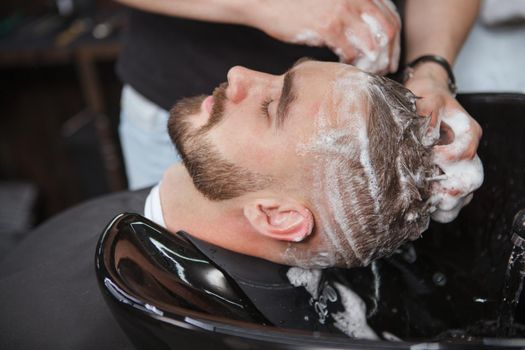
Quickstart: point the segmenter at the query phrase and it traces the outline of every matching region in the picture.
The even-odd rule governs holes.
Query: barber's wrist
[[[404,86],[411,91],[417,96],[425,98],[436,95],[445,96],[454,96],[454,94],[450,91],[448,81],[448,75],[438,70],[439,68],[430,67],[425,67],[423,65],[414,71],[409,78],[404,80]]]
[[[258,20],[258,14],[261,4],[265,0],[221,0],[213,2],[215,5],[214,20],[218,22],[249,26],[253,27]],[[211,7],[209,7],[209,12],[213,12]]]
[[[411,73],[409,77],[408,76],[405,82],[413,79],[420,80],[430,80],[437,84],[442,86],[446,89],[448,89],[448,85],[449,79],[448,75],[445,69],[437,64],[430,62],[423,62],[411,69]]]
[[[240,19],[241,24],[254,28],[261,29],[264,23],[271,20],[269,14],[268,8],[271,4],[268,3],[268,0],[250,0],[242,3],[238,8]]]
[[[433,86],[437,87],[446,85],[447,88],[452,95],[455,96],[457,89],[454,76],[451,65],[447,59],[442,56],[431,54],[423,55],[411,61],[406,66],[403,75],[403,80],[406,85],[413,85],[406,83],[410,80],[425,80],[430,81]]]

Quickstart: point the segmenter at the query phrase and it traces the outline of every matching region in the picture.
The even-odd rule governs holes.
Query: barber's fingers
[[[454,145],[451,147],[448,145],[437,145],[433,147],[434,158],[440,159],[440,162],[448,162],[448,163],[461,161],[464,160],[472,160],[477,154],[477,149],[479,145],[479,139],[473,137],[468,143],[464,144],[463,148],[458,147]]]
[[[450,151],[445,148],[444,151],[447,152],[446,156],[449,161],[472,160],[477,155],[477,151],[479,144],[482,132],[481,128],[475,120],[471,118],[469,132],[471,136],[468,143],[464,145],[464,148],[459,148],[455,150]]]
[[[378,44],[371,30],[369,25],[366,24],[362,18],[358,18],[352,22],[346,22],[344,31],[340,34],[340,41],[345,41],[357,54],[354,58],[353,62],[359,69],[369,70],[368,67],[359,66],[360,61],[369,57],[377,54]]]
[[[391,0],[373,0],[373,3],[382,11],[389,21],[390,22],[394,24],[397,23],[398,26],[400,26],[401,22],[399,14],[395,5]]]
[[[416,101],[416,110],[418,115],[425,117],[430,117],[429,132],[430,130],[439,126],[440,114],[444,107],[445,103],[445,99],[440,95],[428,95],[426,96],[420,96]]]
[[[370,13],[363,13],[359,21],[354,23],[345,31],[345,35],[349,42],[358,52],[356,57],[352,64],[364,71],[379,74],[384,74],[388,72],[391,65],[391,42],[384,30],[383,25],[379,22],[377,18]]]
[[[397,68],[400,25],[396,20],[390,9],[379,0],[375,2],[351,1],[339,2],[338,10],[333,13],[320,31],[320,36],[324,39],[326,46],[330,47],[340,58],[343,62],[353,64],[363,70],[376,73],[386,73],[391,69]],[[396,63],[391,62],[395,56]]]
[[[400,33],[398,32],[396,37],[391,48],[391,52],[389,70],[390,73],[393,73],[397,71],[399,66],[400,54],[401,50],[400,41]]]
[[[376,73],[385,73],[397,67],[400,26],[395,8],[389,0],[336,0],[330,1],[308,0],[274,0],[269,2],[247,23],[275,38],[282,41],[313,46],[326,46],[330,48],[340,57],[341,61],[353,64],[366,71]]]
[[[376,73],[386,73],[396,71],[398,66],[400,50],[400,40],[401,22],[394,5],[388,0],[377,0],[372,3],[375,6],[371,6],[361,15],[362,19],[368,26],[375,44],[375,53],[377,56],[377,66]],[[386,6],[387,2],[390,6]]]
[[[451,222],[453,220],[457,217],[462,208],[469,204],[473,197],[473,192],[465,193],[462,191],[455,188],[451,188],[449,189],[440,187],[440,185],[437,185],[438,189],[437,190],[438,192],[442,191],[441,199],[439,203],[437,203],[436,209],[431,216],[433,220],[438,222],[445,223]]]
[[[328,39],[325,45],[332,50],[339,58],[341,62],[348,63],[352,63],[360,53],[344,36],[335,36]]]
[[[406,83],[407,88],[411,90],[419,97],[416,102],[416,106],[417,114],[426,117],[430,117],[428,135],[436,135],[441,125],[440,121],[442,121],[454,129],[452,137],[445,135],[451,142],[441,143],[434,147],[434,152],[438,159],[442,161],[452,162],[462,160],[472,160],[476,155],[477,150],[482,133],[480,125],[466,112],[453,95],[450,94],[446,85],[431,76],[422,76],[409,79]]]
[[[445,111],[447,116],[442,119],[446,123],[452,123],[463,122],[461,121],[456,121],[450,119],[463,117],[467,124],[466,128],[462,129],[460,135],[454,135],[454,142],[449,145],[440,145],[434,146],[434,150],[435,158],[443,162],[455,162],[463,160],[471,160],[476,157],[477,151],[482,133],[482,129],[475,119],[474,119],[462,109],[450,113],[450,109]]]
[[[386,5],[388,1],[383,0],[374,0],[370,5],[370,6],[363,10],[362,14],[367,14],[375,18],[379,24],[382,31],[386,36],[389,43],[392,43],[401,29],[401,24],[399,16],[396,11],[395,6],[390,2],[391,6]]]
[[[464,159],[473,159],[476,155],[480,140],[483,132],[481,127],[477,121],[471,117],[469,116],[470,129],[472,134],[472,140],[468,147],[464,152]]]
[[[362,21],[362,7],[357,6],[358,2],[354,3],[350,1],[339,2],[339,6],[329,22],[323,28],[322,34],[326,44],[333,52],[339,56],[341,62],[355,64],[356,60],[363,56],[365,52],[369,52],[375,49],[375,45],[374,40],[367,25]]]
[[[462,198],[454,202],[455,205],[453,207],[449,207],[445,209],[438,207],[431,215],[431,217],[434,221],[442,223],[448,223],[454,220],[459,214],[462,208],[468,204],[472,198],[472,195],[467,196],[469,197]]]

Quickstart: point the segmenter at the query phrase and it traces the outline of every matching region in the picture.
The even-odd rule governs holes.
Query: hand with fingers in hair
[[[381,74],[392,73],[397,70],[400,50],[400,38],[401,20],[394,4],[389,0],[343,0],[329,1],[307,0],[299,1],[295,0],[281,1],[266,1],[248,24],[261,30],[276,39],[285,42],[328,47],[339,56],[341,62],[352,64],[365,71]]]

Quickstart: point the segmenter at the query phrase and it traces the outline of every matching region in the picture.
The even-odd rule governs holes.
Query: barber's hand
[[[473,159],[476,154],[480,139],[482,135],[482,130],[478,123],[465,111],[449,90],[448,85],[448,77],[445,71],[439,66],[432,67],[427,66],[434,63],[430,63],[422,69],[416,70],[415,74],[404,85],[419,98],[416,103],[418,114],[424,116],[431,116],[429,131],[435,130],[440,120],[447,116],[458,113],[466,115],[468,120],[468,131],[469,139],[467,143],[458,148],[453,150],[440,146],[434,147],[436,152],[444,153],[444,156],[451,161],[467,160]],[[445,127],[444,133],[444,137],[450,136],[450,130]]]
[[[420,99],[416,102],[418,115],[431,116],[431,120],[427,139],[430,144],[437,139],[440,141],[433,148],[433,159],[435,164],[439,166],[444,173],[443,179],[433,182],[433,203],[436,207],[436,211],[432,215],[433,219],[440,222],[450,222],[457,216],[462,207],[468,204],[472,198],[472,193],[483,183],[483,168],[480,160],[476,153],[482,133],[481,127],[462,107],[448,89],[448,78],[446,73],[438,71],[442,68],[438,67],[424,67],[404,84]]]
[[[327,46],[340,57],[342,62],[355,64],[358,68],[375,73],[396,72],[398,64],[400,43],[399,41],[401,24],[399,16],[391,0],[338,0],[330,1],[308,0],[270,0],[262,3],[260,8],[254,9],[252,19],[249,24],[263,31],[274,38],[285,42],[318,46]]]

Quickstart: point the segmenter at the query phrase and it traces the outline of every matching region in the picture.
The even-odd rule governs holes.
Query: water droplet
[[[438,286],[442,286],[446,285],[447,281],[447,280],[446,276],[442,273],[440,272],[436,272],[433,276],[433,282]]]
[[[474,298],[473,301],[479,303],[487,303],[488,301],[487,299],[483,298]]]

